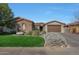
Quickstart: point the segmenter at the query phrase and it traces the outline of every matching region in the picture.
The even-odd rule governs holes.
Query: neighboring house
[[[43,29],[44,23],[35,23],[35,29],[38,30],[43,31]]]
[[[44,31],[49,32],[59,32],[64,33],[64,28],[65,24],[61,22],[57,21],[51,21],[47,23],[44,25]]]
[[[68,25],[69,29],[70,32],[73,33],[79,33],[79,22],[76,22],[72,23]]]
[[[34,26],[34,25],[33,21],[26,19],[18,17],[16,19],[16,32],[29,32],[33,30]]]

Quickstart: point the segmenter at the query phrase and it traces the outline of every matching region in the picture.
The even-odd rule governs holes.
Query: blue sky
[[[12,10],[14,13],[15,17],[19,16],[20,17],[30,19],[35,22],[46,22],[56,20],[66,23],[69,23],[73,21],[74,20],[75,12],[79,10],[79,4],[70,4],[64,3],[66,4],[62,3],[46,3],[48,4],[44,3],[34,3],[36,4],[32,3],[10,3],[9,5]]]

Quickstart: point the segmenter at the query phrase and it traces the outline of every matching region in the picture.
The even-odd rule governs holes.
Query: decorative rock
[[[45,39],[45,43],[44,46],[47,47],[67,47],[67,42],[65,38],[59,33],[55,32],[49,32],[51,33],[47,33],[44,38]]]
[[[18,32],[15,34],[19,35],[23,35],[25,33],[21,32]]]

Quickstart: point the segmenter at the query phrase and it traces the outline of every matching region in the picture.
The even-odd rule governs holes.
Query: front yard
[[[42,37],[36,36],[21,36],[23,35],[18,36],[6,35],[2,35],[4,36],[0,36],[0,47],[40,47],[44,46],[44,39]]]

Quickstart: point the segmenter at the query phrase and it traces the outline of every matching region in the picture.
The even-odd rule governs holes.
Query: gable
[[[26,24],[28,26],[32,26],[32,22],[28,22],[28,21],[23,20],[16,23],[21,25]]]
[[[63,23],[57,22],[49,22],[48,25],[65,25]]]

